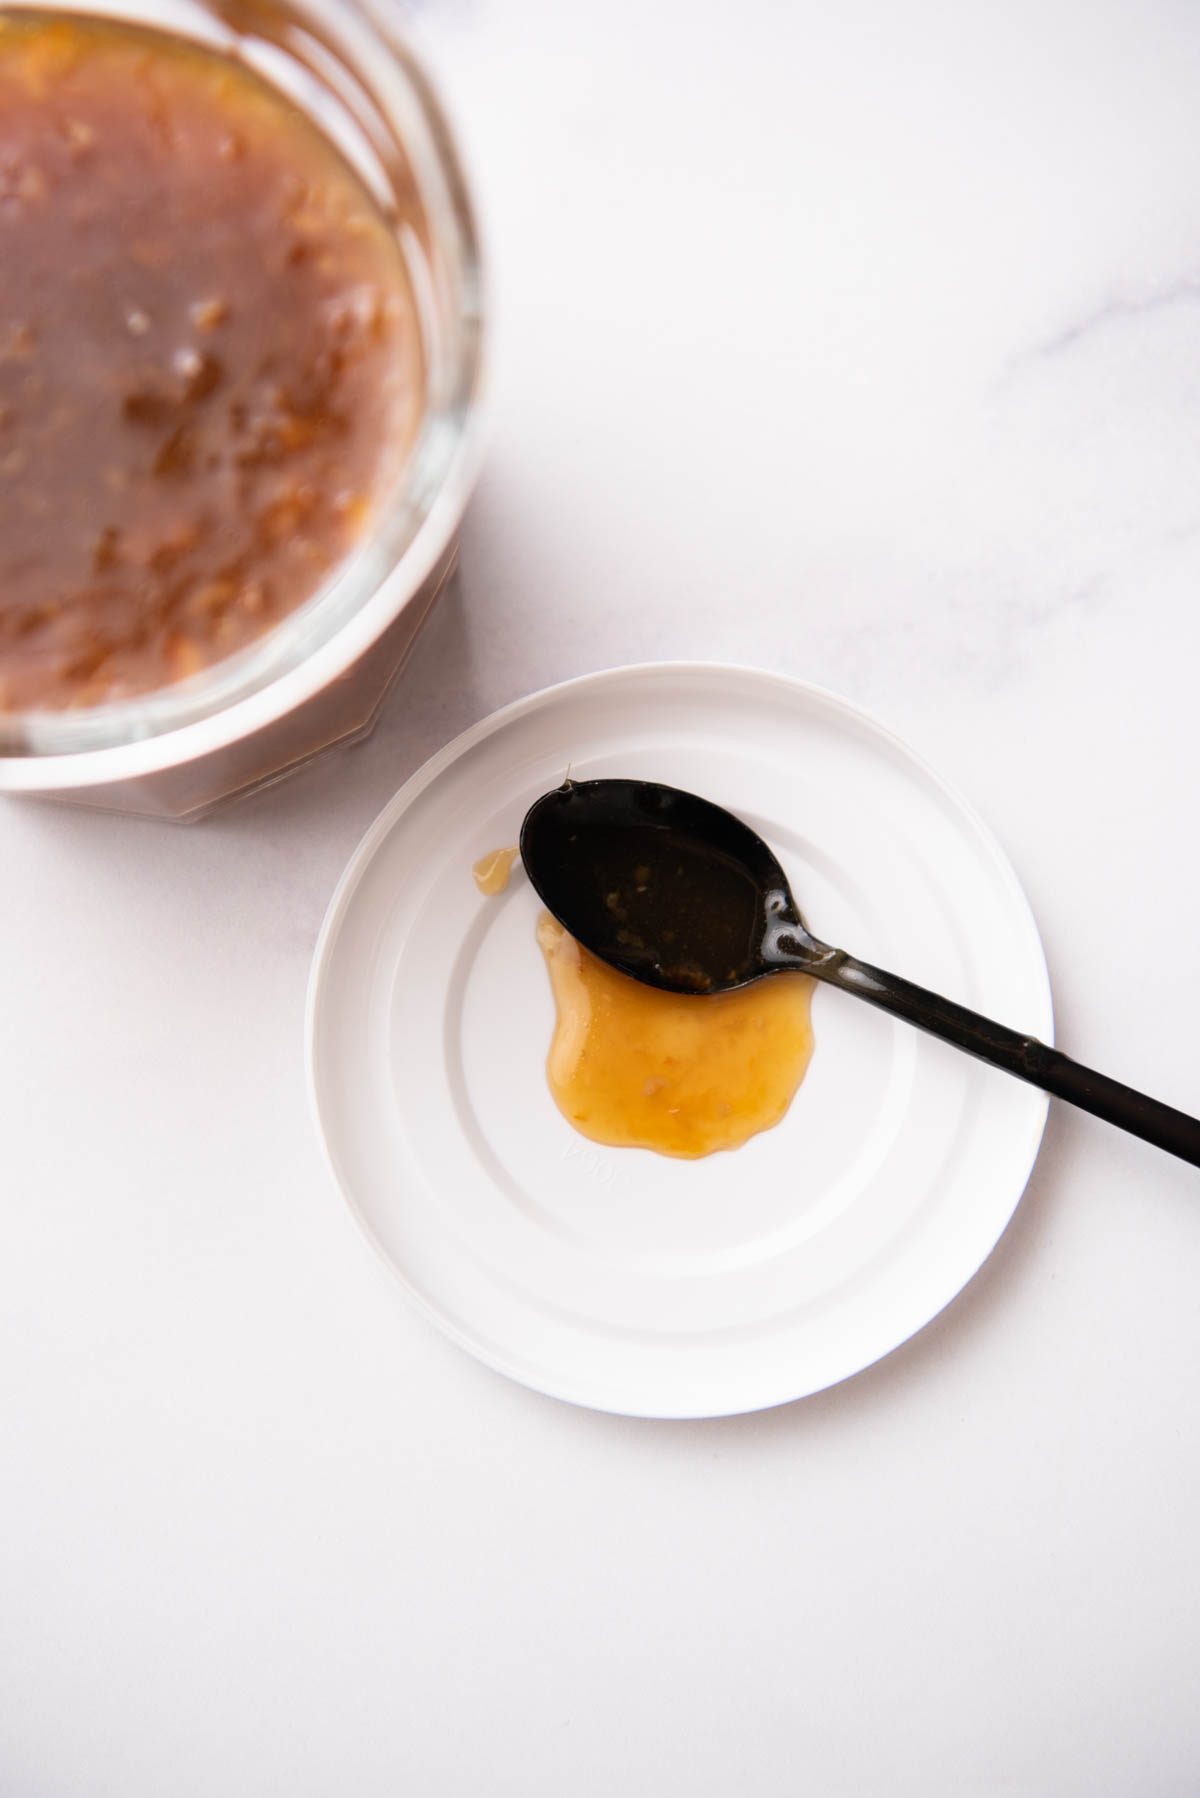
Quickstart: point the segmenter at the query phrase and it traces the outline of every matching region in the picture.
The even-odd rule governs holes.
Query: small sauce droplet
[[[641,1146],[675,1157],[694,1158],[737,1146],[779,1122],[786,1113],[809,1065],[813,1046],[810,1011],[813,981],[797,974],[778,975],[721,995],[698,996],[653,989],[609,967],[582,947],[547,913],[538,923],[538,940],[548,967],[558,1016],[546,1068],[551,1092],[562,1114],[584,1137],[613,1146]]]
[[[474,863],[472,872],[478,891],[486,896],[497,896],[507,888],[512,870],[518,851],[515,846],[500,848],[489,852]]]

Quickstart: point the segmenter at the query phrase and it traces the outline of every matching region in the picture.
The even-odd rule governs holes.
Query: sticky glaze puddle
[[[813,1046],[810,1016],[812,982],[805,976],[785,975],[722,995],[699,997],[650,988],[613,969],[580,946],[549,914],[542,914],[537,933],[550,976],[558,1016],[546,1067],[550,1088],[559,1110],[582,1135],[611,1146],[646,1147],[671,1156],[694,1158],[737,1146],[783,1119],[807,1070]]]
[[[555,1001],[556,1019],[546,1066],[549,1089],[562,1115],[583,1136],[611,1147],[644,1147],[672,1157],[695,1158],[737,1147],[783,1119],[807,1071],[814,1045],[810,1018],[813,981],[802,975],[780,975],[725,994],[698,997],[649,987],[615,970],[584,949],[549,913],[542,913],[536,929]],[[481,856],[471,870],[480,893],[493,898],[506,889],[518,851],[506,847]]]

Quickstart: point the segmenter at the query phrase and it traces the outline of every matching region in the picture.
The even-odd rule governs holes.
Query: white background
[[[1200,1182],[1195,1172],[1083,1116],[1055,1110],[1029,1192],[994,1257],[948,1313],[887,1362],[815,1400],[741,1421],[664,1426],[596,1416],[532,1395],[477,1366],[408,1310],[358,1238],[322,1167],[306,1109],[300,1038],[308,962],[329,892],[361,832],[408,773],[458,729],[532,687],[603,664],[681,655],[763,663],[824,683],[875,709],[974,799],[1009,850],[1043,927],[1065,1048],[1188,1109],[1200,1110],[1197,795],[1200,532],[1200,16],[1186,0],[693,5],[446,0],[419,19],[473,162],[491,243],[496,310],[493,442],[464,541],[462,579],[424,638],[374,740],[203,826],[183,829],[8,803],[0,811],[0,1791],[4,1798],[323,1798],[332,1795],[695,1798],[772,1794],[1186,1794],[1200,1784],[1197,1374],[1200,1370]]]

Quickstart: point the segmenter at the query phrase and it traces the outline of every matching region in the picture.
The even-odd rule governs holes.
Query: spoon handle
[[[1200,1121],[1078,1063],[1036,1039],[1021,1034],[904,979],[833,950],[826,959],[806,957],[801,965],[811,974],[949,1042],[968,1053],[1120,1127],[1194,1165],[1200,1166]]]

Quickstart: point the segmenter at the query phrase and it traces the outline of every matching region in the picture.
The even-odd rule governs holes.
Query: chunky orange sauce
[[[340,152],[292,102],[239,63],[161,32],[70,17],[9,11],[0,16],[0,709],[93,704],[156,688],[239,650],[314,593],[354,544],[414,440],[425,384],[416,309],[395,235],[377,204]]]
[[[648,987],[616,971],[586,951],[547,913],[538,924],[538,939],[547,963],[558,1015],[547,1065],[550,1089],[563,1115],[583,1135],[611,1146],[639,1146],[690,1159],[737,1146],[782,1120],[808,1068],[814,1042],[810,1024],[811,980],[801,975],[781,975],[729,993],[706,997],[675,994]]]

